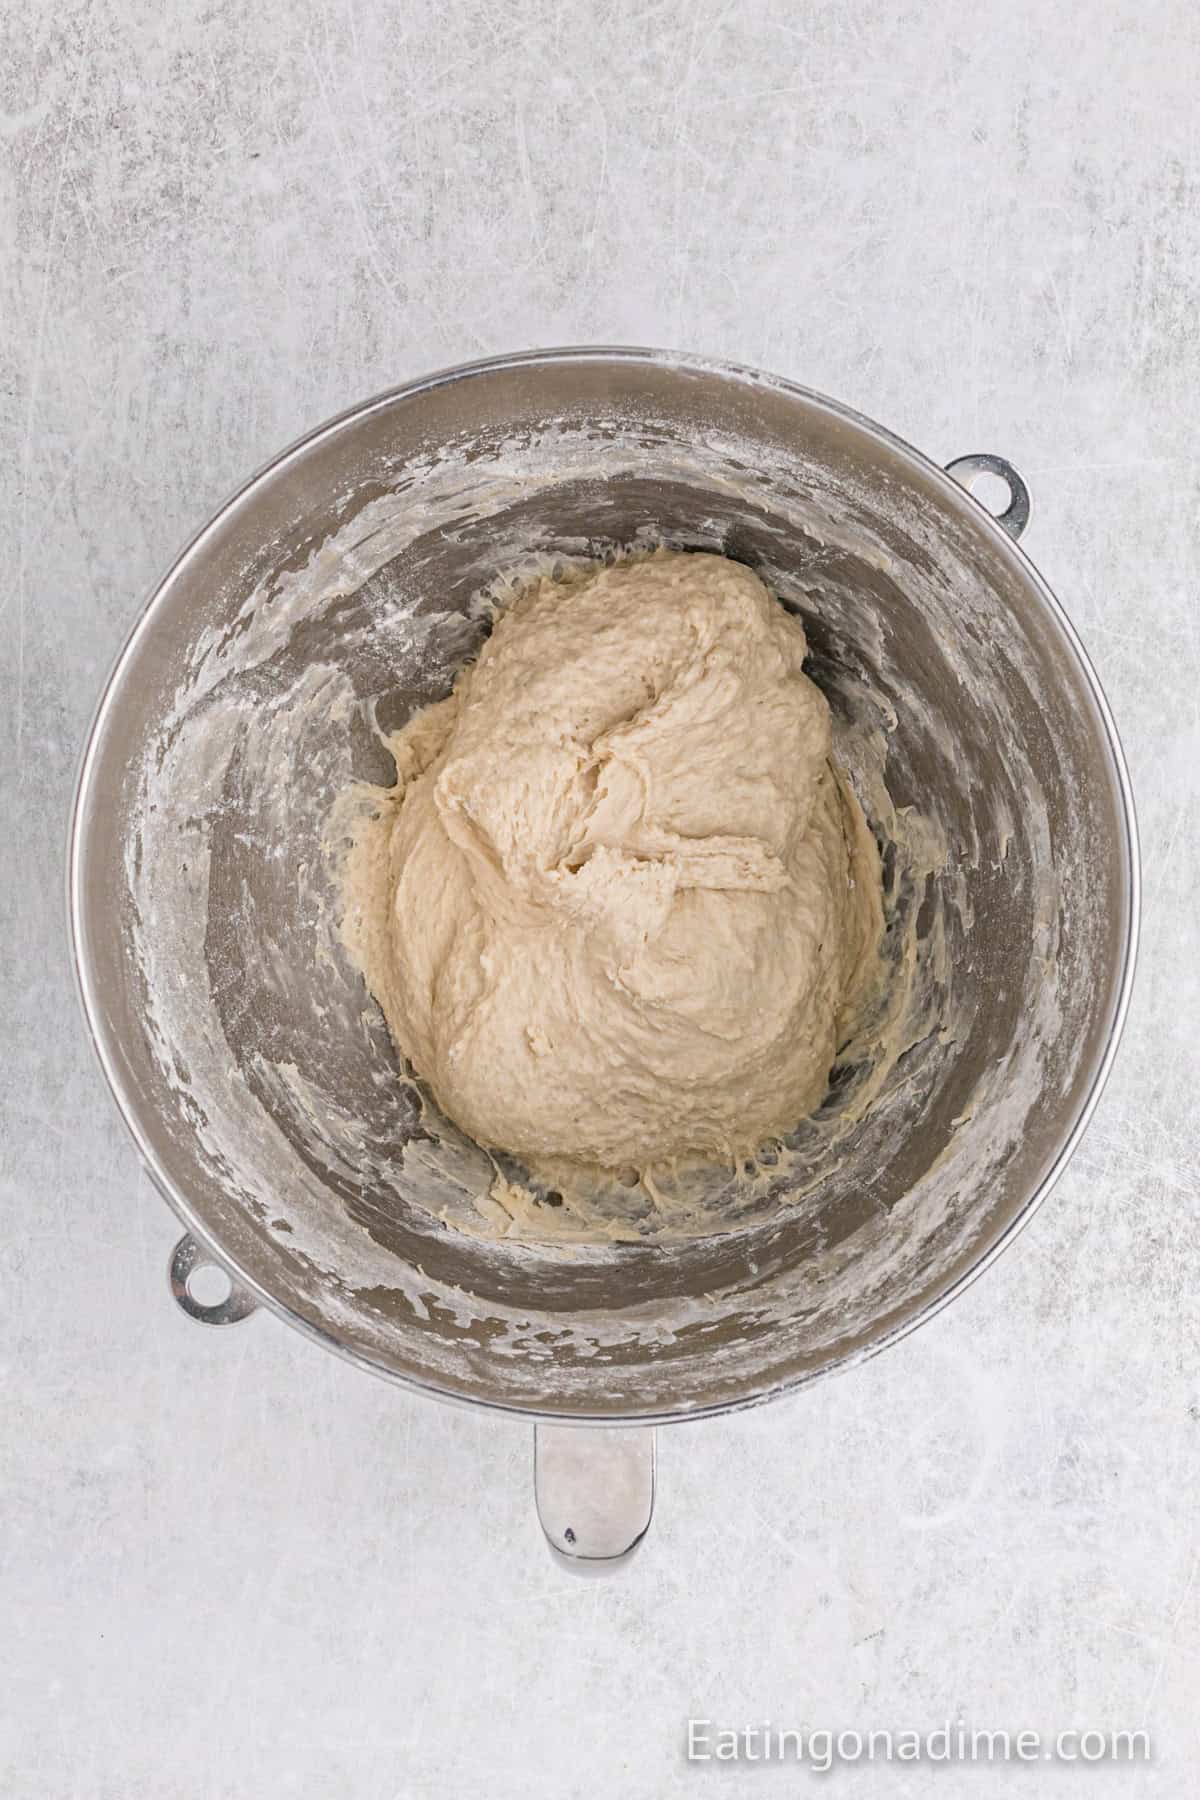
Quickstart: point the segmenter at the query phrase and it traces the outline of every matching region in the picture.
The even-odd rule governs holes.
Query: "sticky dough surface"
[[[536,583],[516,597],[447,699],[421,712],[391,741],[399,778],[370,811],[348,866],[345,933],[402,1051],[447,1114],[480,1143],[531,1162],[551,1158],[640,1172],[678,1158],[741,1155],[794,1128],[825,1096],[831,1066],[876,967],[881,918],[879,859],[856,799],[832,759],[828,702],[803,672],[805,633],[749,569],[714,554],[664,553]]]

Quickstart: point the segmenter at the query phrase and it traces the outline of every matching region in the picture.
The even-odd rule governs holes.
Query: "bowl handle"
[[[235,1323],[256,1312],[258,1303],[250,1292],[236,1283],[218,1260],[188,1232],[176,1244],[171,1255],[169,1267],[169,1281],[172,1294],[176,1302],[189,1317],[201,1323],[217,1325]],[[228,1283],[228,1291],[223,1298],[206,1303],[196,1298],[189,1290],[189,1278],[199,1268],[212,1268],[220,1271]]]
[[[1031,511],[1031,501],[1028,486],[1014,467],[1006,459],[991,453],[975,453],[956,458],[945,466],[946,472],[971,493],[975,478],[982,474],[998,476],[1008,488],[1009,498],[1006,507],[999,512],[993,512],[990,507],[984,507],[1012,539],[1019,540],[1028,525]]]
[[[655,1495],[656,1439],[653,1427],[585,1427],[539,1424],[534,1432],[534,1484],[538,1515],[544,1534],[557,1558],[579,1572],[608,1572],[628,1559],[643,1538],[652,1517]]]

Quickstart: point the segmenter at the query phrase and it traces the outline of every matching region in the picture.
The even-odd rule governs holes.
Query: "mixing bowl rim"
[[[979,501],[930,457],[870,417],[799,383],[734,361],[648,347],[580,345],[507,353],[443,368],[375,394],[308,430],[258,468],[226,499],[185,545],[150,591],[105,679],[80,755],[70,816],[65,870],[69,939],[76,988],[101,1072],[154,1186],[184,1225],[241,1287],[292,1328],[364,1370],[433,1399],[522,1419],[596,1426],[671,1424],[719,1416],[774,1401],[874,1356],[931,1319],[973,1284],[1023,1230],[1060,1178],[1094,1113],[1115,1060],[1128,1012],[1135,975],[1141,908],[1138,832],[1131,779],[1111,708],[1084,646],[1063,607],[1027,555]],[[104,728],[114,708],[122,677],[161,603],[210,540],[264,483],[354,422],[449,384],[506,369],[586,362],[645,363],[779,392],[864,433],[908,461],[991,540],[993,549],[1012,562],[1073,656],[1100,719],[1121,804],[1123,832],[1123,885],[1128,908],[1118,995],[1107,1038],[1085,1095],[1047,1171],[992,1243],[949,1284],[872,1340],[754,1391],[683,1409],[583,1412],[470,1395],[440,1382],[392,1368],[307,1319],[269,1291],[218,1244],[157,1155],[140,1125],[134,1096],[118,1069],[119,1039],[104,1015],[85,952],[88,897],[84,890],[84,823],[94,799],[93,780]]]

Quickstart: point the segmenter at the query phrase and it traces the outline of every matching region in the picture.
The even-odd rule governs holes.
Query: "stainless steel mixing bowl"
[[[873,423],[793,384],[725,365],[648,351],[580,349],[512,356],[438,374],[361,405],[307,436],[249,482],[185,550],[148,603],[105,689],[81,769],[70,845],[70,913],[82,999],[106,1076],[154,1181],[188,1228],[172,1270],[177,1296],[198,1318],[221,1323],[262,1304],[353,1361],[426,1392],[571,1426],[683,1420],[769,1399],[878,1348],[931,1315],[990,1261],[1044,1197],[1080,1137],[1112,1060],[1132,980],[1137,914],[1136,841],[1130,790],[1111,716],[1071,624],[1014,541],[1029,514],[1023,484],[995,458],[965,458],[964,480],[990,465],[1007,475],[1011,505],[998,522],[949,474]],[[756,1173],[755,1200],[726,1234],[680,1245],[633,1244],[571,1252],[489,1239],[462,1229],[492,1166],[403,1079],[380,1019],[338,945],[328,807],[353,776],[388,779],[377,733],[444,691],[487,627],[477,596],[490,579],[551,559],[652,542],[721,550],[759,568],[807,622],[814,674],[843,715],[870,694],[892,801],[928,816],[946,851],[939,863],[889,868],[893,930],[910,929],[934,1009],[871,1106],[823,1167],[788,1156]],[[634,1537],[653,1483],[649,1436],[553,1429],[538,1446],[543,1522],[559,1547],[601,1556]],[[235,1284],[227,1302],[205,1306],[187,1290],[197,1260],[222,1264]],[[625,1482],[621,1507],[577,1511],[609,1477]]]

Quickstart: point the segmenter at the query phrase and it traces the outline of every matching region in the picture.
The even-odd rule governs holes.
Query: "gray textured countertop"
[[[138,0],[36,6],[0,56],[0,726],[2,1102],[0,1792],[26,1800],[197,1800],[472,1795],[508,1800],[803,1792],[805,1771],[686,1765],[684,1719],[927,1730],[949,1717],[1005,1729],[1149,1728],[1155,1760],[1136,1769],[843,1767],[833,1779],[844,1796],[946,1792],[1192,1796],[1200,1760],[1200,1626],[1197,1126],[1200,486],[1193,435],[1200,380],[1200,185],[1195,118],[1200,26],[1184,0],[1109,0],[1092,24],[1045,0],[995,6],[586,3],[151,6]],[[169,1303],[164,1262],[178,1229],[146,1182],[90,1059],[70,984],[60,866],[75,756],[104,672],[154,576],[233,485],[283,443],[351,400],[420,371],[502,348],[586,340],[671,344],[768,366],[856,405],[939,458],[984,448],[1010,455],[1035,492],[1028,548],[1083,632],[1122,726],[1139,802],[1147,879],[1142,966],[1125,1048],[1082,1152],[1022,1240],[949,1311],[881,1358],[783,1405],[663,1434],[654,1536],[620,1578],[581,1583],[551,1565],[532,1512],[528,1432],[389,1390],[262,1315],[226,1335],[195,1328]]]

